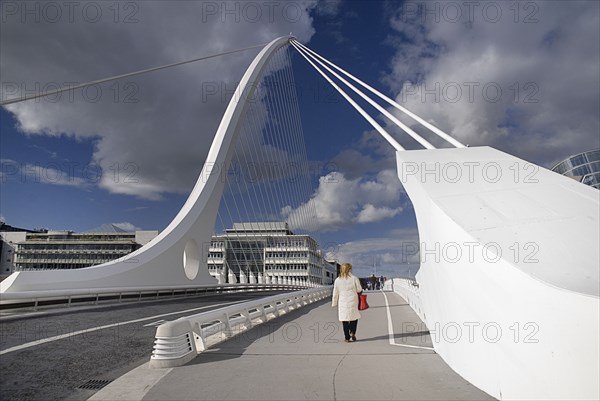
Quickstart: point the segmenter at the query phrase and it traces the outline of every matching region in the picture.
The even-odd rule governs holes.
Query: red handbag
[[[359,294],[359,303],[358,308],[360,311],[365,310],[369,308],[369,306],[367,302],[367,296],[368,295],[360,293],[362,294]]]

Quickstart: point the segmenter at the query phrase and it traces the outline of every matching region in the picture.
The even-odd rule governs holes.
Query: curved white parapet
[[[332,292],[332,286],[315,289],[308,289],[259,299],[225,307],[194,315],[180,318],[174,321],[165,323],[157,327],[155,344],[150,363],[150,368],[167,368],[181,366],[192,360],[200,353],[205,351],[210,347],[261,324],[302,307],[331,296]]]
[[[221,178],[221,170],[229,165],[233,151],[233,147],[240,130],[240,124],[248,106],[247,99],[252,99],[256,84],[260,79],[267,64],[275,51],[287,44],[292,37],[287,36],[276,39],[266,46],[255,58],[242,78],[224,114],[197,182],[186,202],[175,218],[161,234],[140,249],[122,258],[103,264],[83,269],[42,271],[27,271],[14,273],[0,284],[0,293],[8,295],[12,292],[101,288],[175,286],[193,284],[215,284],[216,280],[209,275],[206,264],[206,257],[225,183]]]
[[[598,399],[600,370],[600,302],[599,295],[600,191],[489,147],[397,152],[398,175],[414,205],[421,244],[421,266],[416,278],[419,285],[420,314],[430,330],[435,349],[453,369],[470,382],[498,399]]]

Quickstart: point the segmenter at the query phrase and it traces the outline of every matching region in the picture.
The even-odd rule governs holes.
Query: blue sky
[[[261,43],[291,32],[302,42],[470,146],[489,145],[549,168],[568,155],[600,146],[599,119],[599,2],[481,2],[469,9],[461,2],[308,1],[294,2],[122,2],[115,8],[113,3],[80,2],[76,9],[48,8],[44,2],[3,2],[0,47],[2,99],[70,82],[80,82]],[[149,74],[101,86],[100,91],[76,92],[72,99],[32,101],[0,109],[1,176],[0,215],[8,224],[30,228],[38,227],[84,231],[109,222],[132,228],[163,229],[176,214],[193,186],[226,103],[221,94],[232,89],[257,51],[244,53]],[[337,185],[314,187],[313,197],[325,213],[324,224],[315,235],[342,260],[353,261],[359,273],[369,274],[375,261],[381,274],[405,274],[415,255],[402,255],[403,245],[418,241],[415,219],[410,203],[393,174],[393,153],[370,127],[298,54],[293,55],[293,64],[309,158],[337,168],[320,175],[337,174]],[[410,140],[398,136],[403,146],[414,147]]]

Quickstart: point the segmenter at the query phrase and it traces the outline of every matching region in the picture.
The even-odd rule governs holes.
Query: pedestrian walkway
[[[201,354],[185,366],[161,370],[152,370],[144,365],[127,374],[96,394],[91,400],[125,399],[162,400],[475,400],[494,399],[457,375],[433,350],[428,330],[411,308],[398,294],[390,292],[369,292],[368,297],[370,308],[363,312],[358,324],[356,343],[344,343],[341,324],[337,320],[337,309],[331,307],[330,301],[319,302],[288,314],[231,339]]]

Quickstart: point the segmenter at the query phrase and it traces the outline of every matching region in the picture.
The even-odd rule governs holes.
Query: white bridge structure
[[[394,289],[406,298],[431,331],[436,352],[457,372],[473,384],[498,399],[598,399],[600,370],[600,191],[490,147],[468,147],[306,47],[290,35],[274,40],[263,48],[247,69],[221,120],[200,176],[184,206],[165,230],[146,246],[118,260],[85,269],[66,271],[17,272],[0,284],[3,301],[18,297],[32,297],[37,292],[55,292],[113,290],[120,288],[174,288],[217,284],[207,271],[204,244],[209,244],[220,213],[219,205],[228,184],[222,174],[233,162],[235,144],[244,140],[250,108],[270,121],[277,120],[279,131],[300,130],[298,121],[278,118],[295,108],[288,104],[262,107],[257,82],[279,76],[287,65],[284,58],[275,68],[269,61],[294,48],[395,148],[398,177],[415,207],[421,246],[421,264],[414,283],[394,279]],[[425,148],[408,151],[372,117],[355,102],[342,86],[346,87],[371,105]],[[400,112],[453,147],[439,149],[397,118]],[[365,90],[388,104],[386,109],[365,94]],[[260,120],[255,133],[265,129]],[[300,146],[296,138],[289,147]]]

